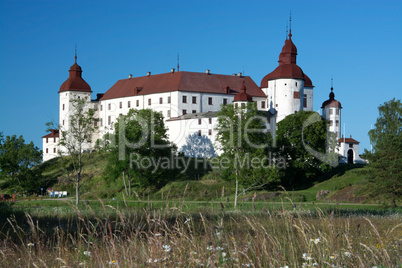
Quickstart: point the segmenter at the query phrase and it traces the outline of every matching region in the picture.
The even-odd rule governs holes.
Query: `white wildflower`
[[[169,245],[164,245],[162,246],[165,252],[170,252],[171,250],[171,246]]]
[[[189,218],[188,217],[184,223],[184,224],[188,224],[186,223],[190,222],[191,219]]]
[[[83,254],[89,257],[91,257],[91,252],[87,251],[84,251]]]
[[[317,244],[321,242],[319,238],[318,238],[314,240],[314,243]]]
[[[344,254],[346,255],[344,256],[351,257],[352,254],[349,252],[345,252]]]

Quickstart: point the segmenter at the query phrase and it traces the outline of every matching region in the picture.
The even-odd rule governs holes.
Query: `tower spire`
[[[289,39],[288,38],[288,21],[286,24],[286,33],[285,40]]]
[[[75,43],[75,63],[77,63],[77,46]]]
[[[179,53],[177,53],[177,71],[179,71]]]
[[[291,12],[290,10],[289,24],[289,38],[291,41],[291,35],[292,37],[291,30],[291,20],[292,22],[291,16]]]

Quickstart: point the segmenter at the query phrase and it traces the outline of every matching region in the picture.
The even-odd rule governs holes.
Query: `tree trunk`
[[[80,172],[77,173],[76,182],[76,204],[78,207],[79,201],[79,188],[80,176]]]
[[[123,179],[126,195],[127,196],[128,196],[128,192],[125,178],[125,171],[123,171]]]
[[[236,186],[235,195],[234,208],[238,207],[237,206],[238,192],[238,180],[236,177]]]

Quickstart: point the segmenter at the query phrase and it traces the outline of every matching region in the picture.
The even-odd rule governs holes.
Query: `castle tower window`
[[[136,100],[136,107],[139,107],[139,100]]]
[[[245,103],[241,103],[241,108],[245,108],[246,107]]]
[[[198,119],[198,125],[201,125],[202,124],[202,120],[200,119]]]
[[[339,124],[339,120],[336,120],[336,125],[338,128]]]
[[[149,97],[148,102],[149,107],[151,104],[151,99]]]
[[[63,119],[62,123],[64,126],[64,122],[65,122]]]
[[[196,110],[192,110],[193,115],[194,114],[198,112]]]
[[[56,137],[54,137],[54,144],[56,141]]]
[[[212,135],[212,130],[210,128],[208,131],[208,135]]]
[[[209,124],[212,124],[212,118],[209,118]]]
[[[119,107],[121,110],[122,106],[122,102],[119,103]]]
[[[198,97],[194,96],[192,98],[192,103],[195,104],[197,103],[197,98]]]
[[[224,98],[223,101],[223,105],[227,105],[227,98]]]
[[[112,124],[111,123],[111,116],[108,116],[108,125]]]
[[[48,138],[46,138],[46,143],[48,143]]]
[[[131,101],[128,101],[128,108],[132,107],[131,106]]]
[[[303,107],[306,108],[307,106],[307,94],[304,94],[303,99]]]
[[[183,115],[186,115],[187,114],[187,110],[185,109],[181,110],[183,111]]]
[[[100,106],[100,111],[104,110],[103,109],[103,105]]]
[[[339,115],[340,114],[340,110],[338,109],[336,109],[336,115]]]
[[[353,148],[353,144],[349,144],[349,148]]]
[[[333,120],[328,121],[330,122],[330,126],[333,126]]]
[[[111,110],[111,104],[109,102],[108,106],[108,110]]]
[[[294,94],[294,99],[300,99],[300,93],[297,91],[295,91]]]
[[[65,108],[65,104],[62,105],[62,109],[64,112]]]
[[[212,101],[212,97],[209,97],[208,99],[208,103],[209,105],[213,105]]]
[[[53,148],[53,152],[56,153],[56,148]]]
[[[103,126],[103,119],[101,117],[100,122],[100,126]]]
[[[172,97],[168,96],[167,103],[171,103],[171,98]]]
[[[48,148],[46,148],[46,153],[48,153]]]
[[[169,109],[167,112],[167,117],[171,117],[171,111]]]
[[[203,135],[201,134],[201,130],[198,130],[198,136],[199,136]]]
[[[162,97],[159,99],[159,103],[162,104],[163,104],[163,98]]]
[[[187,103],[187,96],[182,96],[182,103]]]
[[[332,115],[333,113],[333,109],[330,108],[329,110],[329,114]]]
[[[262,101],[261,104],[261,108],[264,109],[265,109],[265,101]]]

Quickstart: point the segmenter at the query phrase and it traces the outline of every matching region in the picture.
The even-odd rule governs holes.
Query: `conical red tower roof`
[[[245,81],[243,81],[243,83],[242,87],[240,91],[240,93],[236,94],[234,97],[234,102],[239,101],[245,101],[252,102],[252,96],[246,93],[246,89],[247,90],[245,85]]]
[[[59,93],[65,91],[75,91],[92,92],[91,88],[87,82],[82,78],[82,69],[77,63],[77,56],[75,56],[75,63],[70,67],[69,72],[69,78],[62,84],[60,88]]]
[[[311,79],[303,73],[302,69],[296,64],[297,49],[292,40],[291,29],[289,32],[289,38],[285,40],[285,43],[279,56],[279,66],[275,70],[264,77],[261,82],[261,87],[263,88],[268,87],[268,81],[271,80],[281,78],[293,78],[302,79],[305,81],[304,86],[307,87],[313,87]]]

